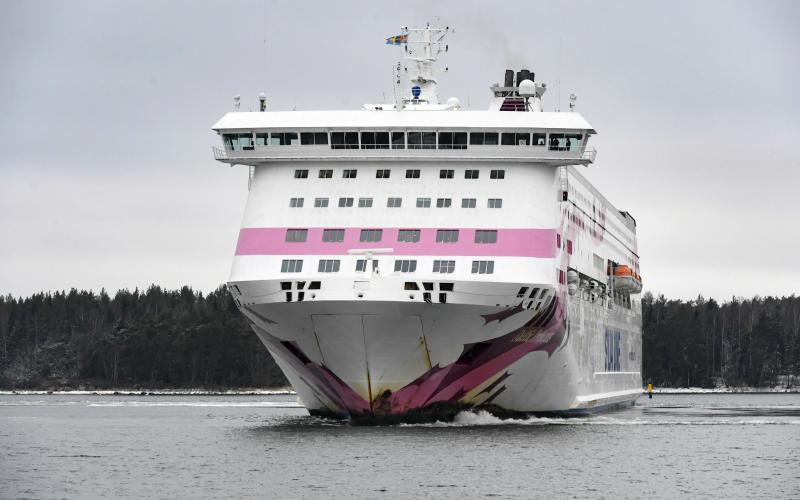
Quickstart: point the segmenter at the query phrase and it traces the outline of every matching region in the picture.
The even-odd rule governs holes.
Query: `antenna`
[[[237,111],[239,110],[240,106],[240,102],[241,96],[238,94],[233,97],[234,105],[234,110]]]

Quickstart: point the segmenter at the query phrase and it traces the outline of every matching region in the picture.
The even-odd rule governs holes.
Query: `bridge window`
[[[407,132],[408,140],[408,149],[436,149],[436,132]]]
[[[405,149],[405,132],[391,132],[392,149]]]
[[[319,172],[318,177],[321,178],[332,178],[333,170],[331,169],[320,169]]]
[[[401,272],[406,273],[415,272],[417,264],[417,260],[395,260],[394,271],[397,272]]]
[[[328,207],[329,205],[329,199],[326,197],[321,197],[319,198],[315,198],[314,205],[314,207],[321,208]]]
[[[470,132],[470,145],[498,145],[498,132]]]
[[[530,145],[530,134],[526,132],[502,132],[501,145],[514,145],[525,146]]]
[[[537,146],[542,146],[546,145],[546,134],[544,133],[533,133],[532,136],[532,145]]]
[[[417,198],[416,203],[416,207],[419,208],[430,208],[431,206],[431,199],[429,198]]]
[[[420,241],[420,235],[421,231],[418,229],[400,229],[398,232],[398,237],[397,241],[400,242],[415,243]]]
[[[304,198],[290,198],[290,207],[295,208],[299,208],[303,207],[304,203]]]
[[[389,132],[361,132],[361,149],[389,149]]]
[[[301,170],[295,170],[294,174],[294,178],[299,179],[303,179],[308,178],[308,170],[304,169],[299,169]]]
[[[493,274],[494,268],[494,261],[472,261],[472,265],[471,272],[474,274]]]
[[[322,239],[323,242],[340,242],[344,241],[345,231],[344,229],[324,229]]]
[[[465,174],[464,178],[467,179],[478,179],[479,177],[479,170],[465,170]]]
[[[307,229],[287,229],[285,242],[305,242],[307,239],[307,233],[308,233]]]
[[[438,149],[467,149],[467,132],[440,132],[438,139]]]
[[[320,259],[318,266],[318,272],[325,273],[339,272],[340,267],[340,260],[336,259]]]
[[[560,151],[576,151],[580,150],[583,136],[578,134],[550,133],[549,150]]]
[[[502,208],[502,199],[494,199],[490,198],[487,203],[487,207],[490,208]]]
[[[453,273],[455,268],[455,261],[451,260],[434,260],[433,265],[433,273]]]
[[[340,197],[338,202],[338,206],[341,207],[353,207],[354,202],[354,198],[350,197]]]
[[[476,208],[476,199],[474,198],[462,198],[462,208]]]
[[[376,171],[376,178],[382,179],[386,179],[390,178],[390,173],[391,171],[387,169],[380,169]]]
[[[420,178],[420,170],[418,169],[408,169],[407,168],[405,177],[407,178],[411,178],[416,179]]]
[[[267,133],[256,133],[255,135],[256,139],[255,144],[256,142],[256,146],[262,147],[267,145],[269,141],[269,134]]]
[[[298,134],[295,132],[270,132],[270,145],[299,145]]]
[[[328,136],[327,132],[300,132],[300,141],[301,145],[328,145]]]
[[[235,151],[250,150],[254,150],[253,141],[253,137],[252,133],[240,133],[236,134],[223,134],[223,139],[226,149]]]
[[[497,242],[497,230],[475,230],[475,243],[482,244],[491,244]]]
[[[400,208],[402,204],[402,198],[396,197],[389,197],[387,201],[387,207],[392,208]]]
[[[283,273],[297,273],[302,271],[303,260],[289,259],[282,260],[281,271]]]
[[[437,208],[447,208],[451,207],[452,202],[452,198],[437,198],[437,202],[436,204]]]
[[[437,230],[436,239],[436,243],[454,243],[458,242],[458,236],[459,230]]]
[[[330,136],[331,146],[332,149],[359,149],[358,132],[352,131],[354,132],[331,132]]]

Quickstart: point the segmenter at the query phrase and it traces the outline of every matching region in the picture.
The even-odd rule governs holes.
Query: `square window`
[[[318,272],[327,273],[338,272],[340,268],[340,260],[336,259],[320,259],[318,266]]]
[[[451,260],[434,260],[433,265],[433,273],[453,273],[455,268],[455,261]]]
[[[437,230],[436,239],[436,243],[456,243],[458,240],[458,230]]]
[[[365,272],[367,267],[366,264],[366,259],[358,259],[356,262],[356,272]]]
[[[482,244],[492,244],[497,242],[497,230],[475,230],[475,243]]]
[[[465,170],[465,179],[478,179],[479,177],[479,170]]]
[[[451,206],[452,200],[449,198],[437,198],[437,202],[436,204],[437,208],[448,208]]]
[[[294,208],[298,208],[303,207],[304,203],[304,198],[291,198],[290,201],[290,207]]]
[[[392,208],[397,208],[401,207],[402,203],[402,198],[396,197],[389,197],[387,201],[387,207]]]
[[[502,208],[502,199],[495,199],[489,198],[487,204],[488,208]]]
[[[490,179],[504,179],[505,175],[505,170],[491,170],[490,173]]]
[[[348,178],[348,179],[352,178],[356,178],[357,174],[357,170],[355,169],[344,169],[343,172],[343,178]]]
[[[304,169],[299,169],[301,170],[295,170],[294,177],[294,178],[299,179],[303,179],[308,178],[308,170]]]
[[[288,242],[305,242],[307,239],[307,229],[287,229],[285,241]]]
[[[420,178],[420,170],[418,169],[407,169],[405,177],[407,178],[411,178],[416,179]]]
[[[358,202],[358,206],[361,208],[369,208],[373,206],[373,198],[359,198]]]
[[[406,273],[415,272],[416,268],[417,262],[416,260],[395,260],[395,264],[394,269],[395,272],[399,272]]]
[[[350,197],[341,197],[343,198],[339,198],[338,205],[340,207],[353,207],[354,202],[354,198]]]
[[[390,170],[386,169],[380,169],[376,171],[376,178],[382,179],[386,179],[390,178]]]
[[[345,231],[344,229],[324,229],[322,239],[323,242],[344,242]]]
[[[494,261],[472,261],[472,267],[471,272],[474,274],[493,274],[494,266]]]
[[[476,199],[474,198],[462,198],[462,208],[476,208]]]
[[[314,205],[314,206],[318,208],[321,207],[328,207],[329,203],[329,199],[327,198],[315,198]]]
[[[420,237],[421,231],[418,229],[400,229],[398,232],[398,237],[397,241],[400,242],[415,243],[420,241]]]
[[[320,169],[318,177],[321,178],[332,178],[333,170],[331,169]]]
[[[382,239],[382,229],[362,229],[360,233],[360,242],[380,242]]]
[[[417,198],[416,203],[417,208],[430,208],[431,206],[431,199],[429,198]]]
[[[440,170],[440,178],[443,179],[453,179],[454,177],[454,170],[446,169],[442,169],[444,170]]]
[[[287,259],[282,260],[281,271],[283,273],[296,273],[302,271],[303,260]]]

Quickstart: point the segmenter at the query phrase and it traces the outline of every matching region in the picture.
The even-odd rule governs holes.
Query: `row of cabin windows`
[[[453,169],[441,169],[439,173],[439,178],[444,179],[455,179],[455,172]],[[473,169],[465,170],[464,175],[464,179],[479,179],[480,171]],[[318,178],[326,179],[333,178],[333,169],[320,169],[318,172]],[[391,169],[380,169],[376,171],[376,178],[381,179],[387,179],[391,177]],[[407,169],[405,172],[405,178],[420,179],[420,169]],[[489,179],[505,179],[505,170],[490,170]],[[306,169],[298,169],[294,171],[294,178],[299,179],[307,179],[310,172]],[[357,169],[344,169],[341,177],[351,179],[357,177]]]
[[[497,230],[474,230],[474,244],[493,244],[497,242]],[[459,239],[459,229],[441,229],[436,231],[436,243],[456,243]],[[398,232],[397,241],[407,243],[419,243],[421,238],[421,229],[400,229]],[[383,229],[360,229],[359,242],[382,242]],[[308,229],[286,229],[285,242],[301,243],[307,241],[308,235]],[[345,229],[323,229],[322,242],[343,242],[345,238]]]
[[[340,271],[341,263],[341,259],[319,259],[317,271],[321,273],[335,273]],[[494,274],[494,261],[488,260],[471,262],[471,274]],[[417,260],[413,259],[396,259],[394,262],[394,271],[402,273],[412,273],[416,271],[417,267]],[[434,260],[432,270],[433,273],[451,274],[455,272],[456,261],[452,260]],[[302,272],[303,266],[303,259],[283,259],[281,265],[281,273],[297,273]],[[366,272],[367,266],[366,259],[359,259],[356,263],[356,272]],[[373,268],[377,268],[377,260],[373,260]]]
[[[338,207],[343,208],[354,207],[356,204],[356,198],[352,197],[340,197],[338,200]],[[356,205],[360,208],[372,208],[374,205],[374,199],[370,197],[359,197]],[[432,205],[432,198],[420,197],[416,199],[416,208],[430,208]],[[387,208],[402,208],[402,198],[398,197],[388,197],[387,202]],[[436,198],[435,206],[438,208],[450,208],[452,205],[452,198]],[[477,198],[461,198],[461,208],[477,208]],[[314,208],[325,208],[329,207],[329,198],[325,197],[318,197],[314,199]],[[304,197],[291,197],[289,204],[290,208],[300,208],[304,207]],[[487,208],[502,208],[503,202],[502,198],[489,198],[487,201]]]
[[[580,149],[584,141],[584,134],[568,133],[554,133],[515,131],[503,132],[419,131],[373,131],[367,132],[347,131],[319,132],[279,132],[233,133],[223,134],[223,140],[226,148],[233,151],[252,150],[256,147],[268,146],[329,145],[331,149],[467,149],[468,145],[477,146],[492,145],[515,146],[548,146],[549,150],[564,151],[575,151]]]

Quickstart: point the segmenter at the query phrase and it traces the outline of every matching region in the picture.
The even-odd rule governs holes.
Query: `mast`
[[[438,81],[436,77],[436,62],[440,54],[448,50],[446,38],[450,30],[449,27],[430,27],[429,22],[425,28],[414,28],[402,27],[402,34],[406,36],[405,57],[407,63],[404,67],[410,87],[403,100],[405,104],[438,104]]]

